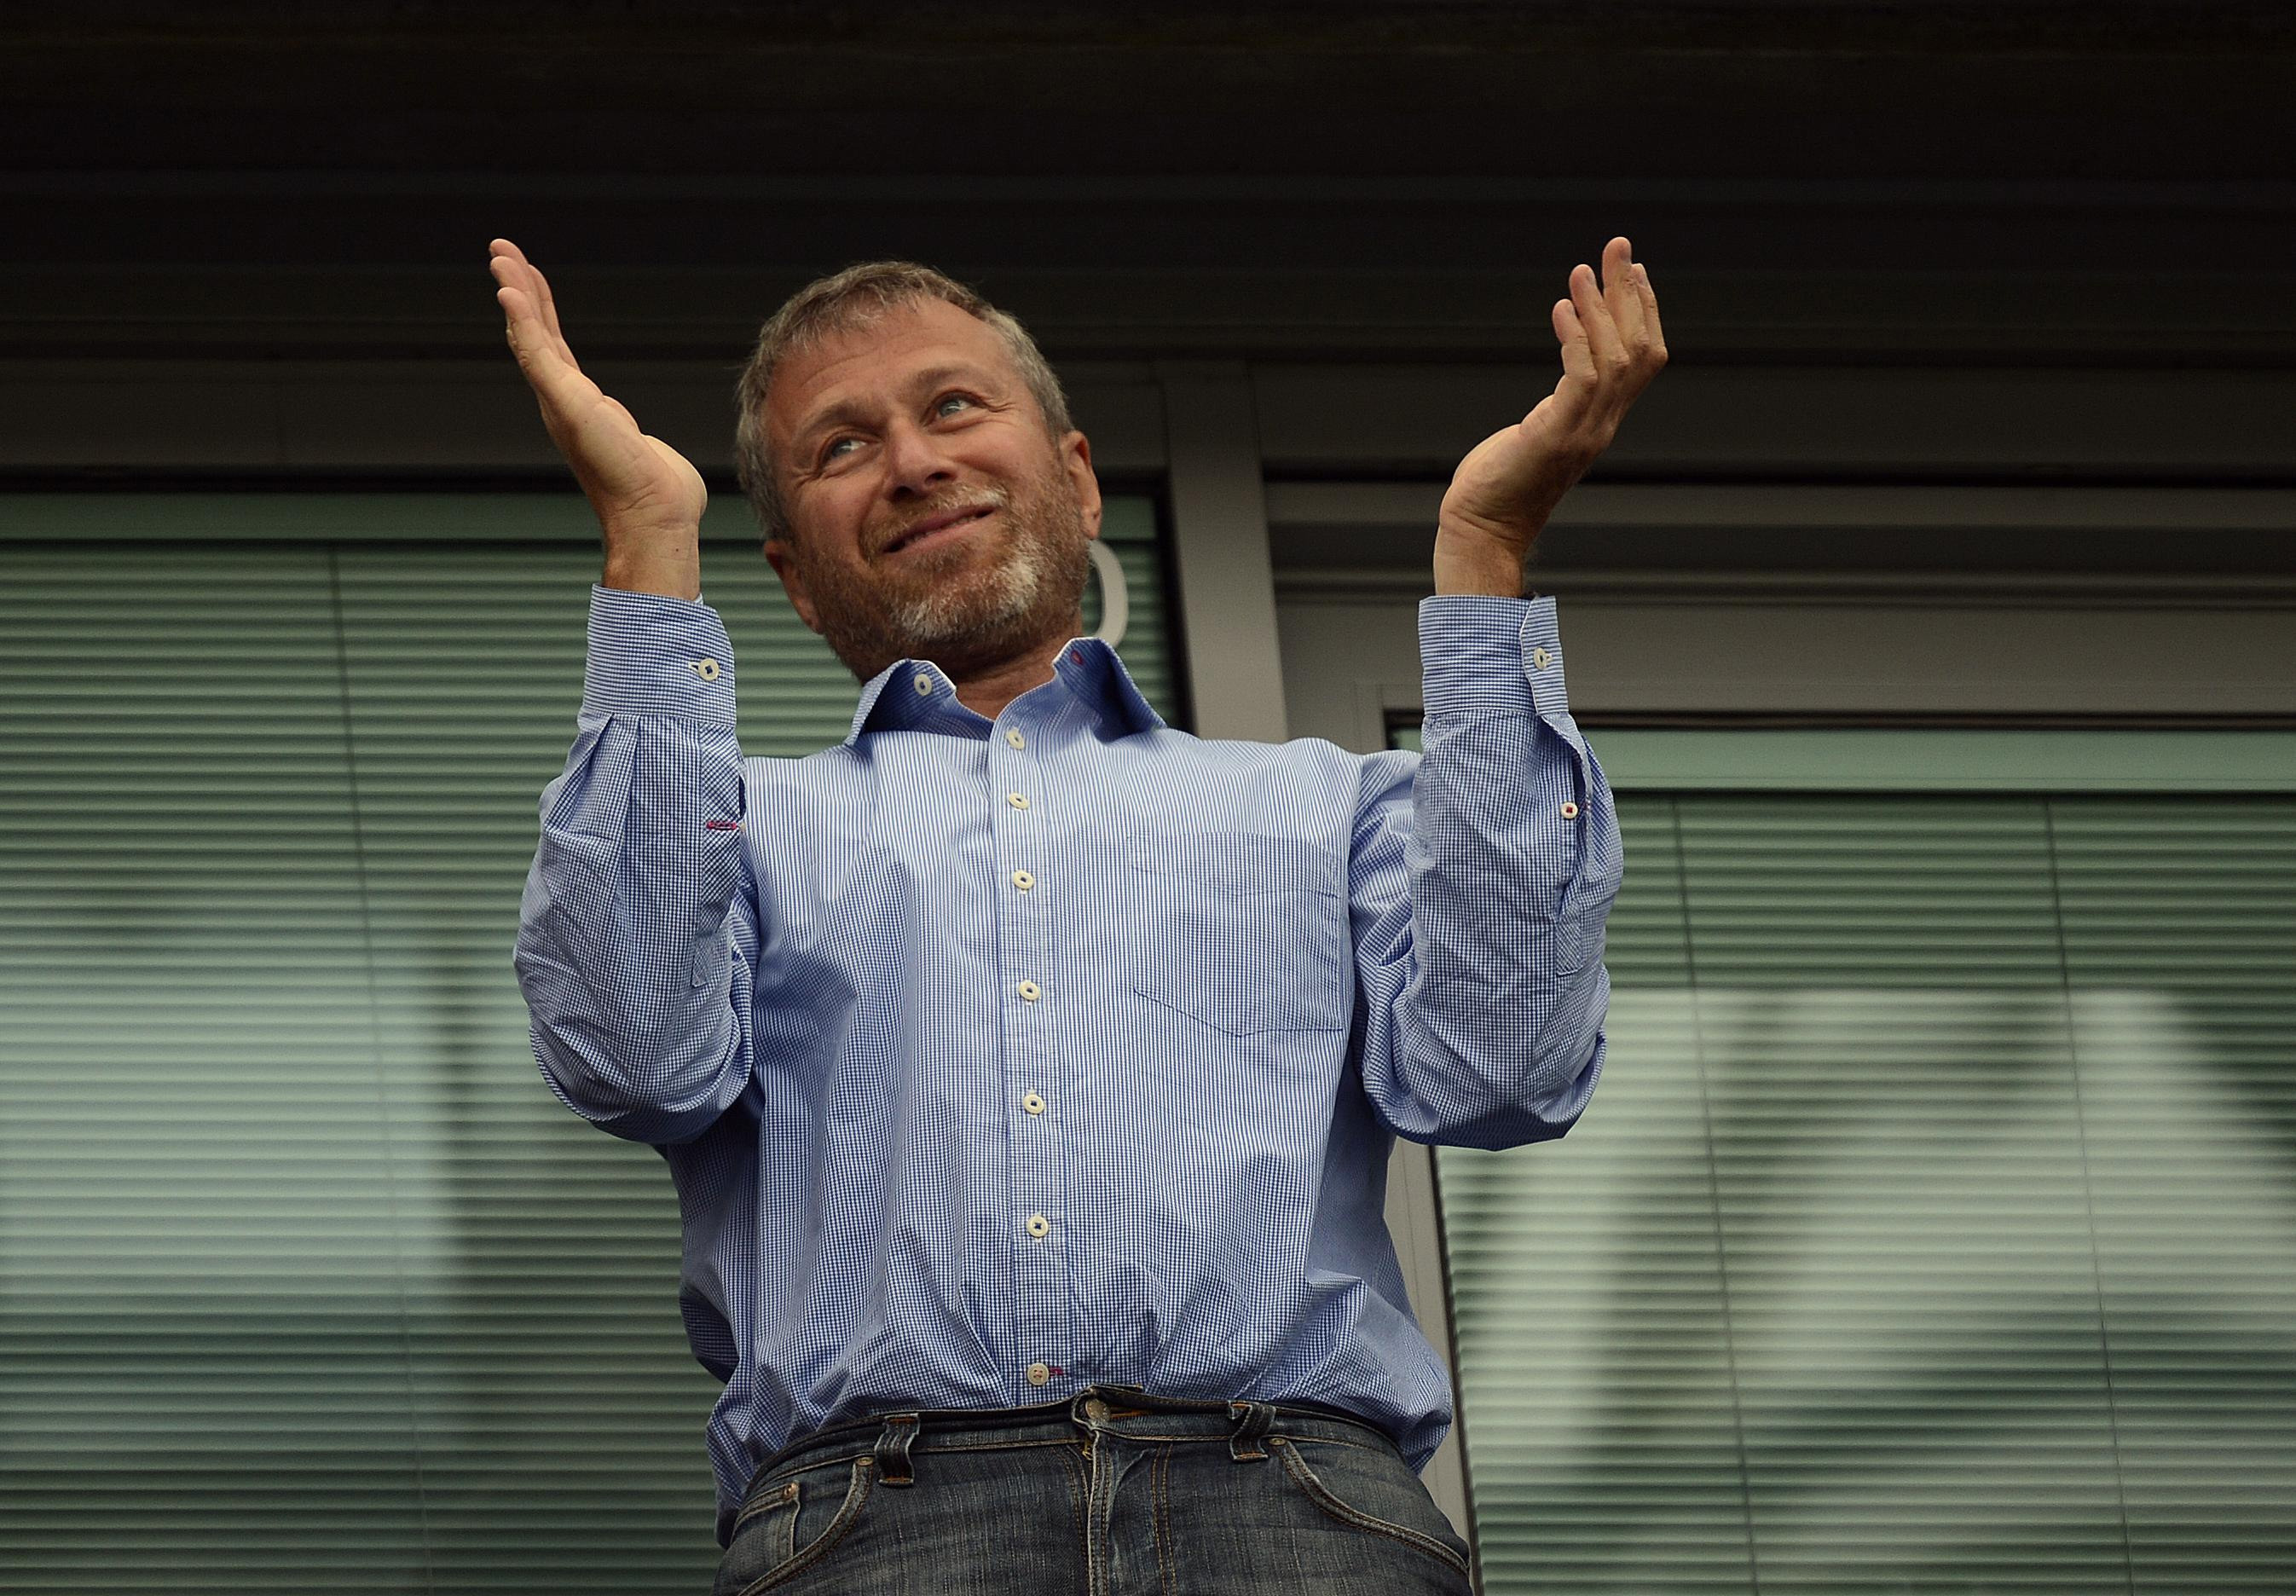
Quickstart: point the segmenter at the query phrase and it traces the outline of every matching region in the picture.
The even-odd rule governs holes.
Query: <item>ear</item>
[[[787,543],[779,539],[769,539],[763,544],[763,552],[780,579],[786,593],[802,622],[817,635],[822,630],[811,597],[805,585],[794,552]]]
[[[1103,503],[1096,475],[1092,468],[1088,438],[1080,430],[1071,430],[1061,441],[1057,449],[1076,496],[1089,537],[1097,538],[1100,535],[1103,515]]]

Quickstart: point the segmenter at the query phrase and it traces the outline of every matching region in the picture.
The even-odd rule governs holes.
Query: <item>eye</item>
[[[841,457],[840,452],[849,445],[857,445],[860,440],[849,435],[833,438],[824,446],[820,454],[821,462],[826,462]]]
[[[949,393],[936,400],[933,406],[933,413],[938,417],[951,413],[948,407],[952,405],[974,405],[978,403],[971,396],[961,393]]]

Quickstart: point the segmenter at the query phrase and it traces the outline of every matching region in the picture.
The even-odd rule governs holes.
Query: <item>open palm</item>
[[[1439,524],[1447,531],[1527,548],[1562,497],[1609,445],[1629,406],[1667,362],[1655,296],[1643,266],[1632,260],[1629,240],[1617,236],[1604,248],[1603,285],[1586,264],[1575,266],[1569,279],[1570,297],[1554,303],[1550,315],[1560,345],[1564,372],[1556,388],[1521,419],[1483,439],[1462,459],[1442,503]]]
[[[539,403],[545,428],[592,504],[611,542],[619,536],[661,532],[685,536],[697,530],[709,495],[694,465],[661,439],[642,431],[628,410],[583,372],[562,335],[548,282],[512,241],[498,238],[490,243],[489,268],[497,283],[496,299],[506,317],[506,338]]]

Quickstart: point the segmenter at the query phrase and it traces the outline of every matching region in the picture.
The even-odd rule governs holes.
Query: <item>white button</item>
[[[1018,984],[1016,993],[1026,1001],[1032,1003],[1037,1001],[1041,994],[1041,989],[1036,982],[1025,980]]]
[[[1025,748],[1026,740],[1023,734],[1016,729],[1008,729],[1004,734],[1004,739],[1013,749],[1019,749]]]
[[[1037,1093],[1031,1091],[1025,1095],[1022,1101],[1022,1105],[1027,1112],[1033,1116],[1041,1114],[1046,1106],[1046,1101]]]
[[[1026,1224],[1031,1237],[1041,1238],[1048,1234],[1051,1226],[1046,1217],[1040,1214],[1031,1215]]]
[[[934,690],[933,677],[929,674],[921,672],[914,677],[914,691],[921,696],[930,695]]]
[[[1009,805],[1017,810],[1026,810],[1029,806],[1029,800],[1025,795],[1018,792],[1008,793],[1007,799]]]
[[[704,681],[716,681],[720,674],[720,667],[718,661],[709,657],[693,663],[693,667]]]
[[[1023,892],[1031,890],[1036,882],[1036,878],[1028,870],[1015,870],[1012,874],[1011,880],[1015,888]]]
[[[1047,1383],[1051,1378],[1051,1370],[1044,1362],[1036,1362],[1029,1364],[1025,1373],[1030,1384],[1040,1387]]]
[[[1560,810],[1561,815],[1566,819],[1576,819],[1579,812],[1579,806],[1574,801],[1566,801],[1562,804]]]
[[[1547,668],[1552,664],[1552,654],[1544,645],[1534,648],[1532,660],[1535,668],[1541,670]]]

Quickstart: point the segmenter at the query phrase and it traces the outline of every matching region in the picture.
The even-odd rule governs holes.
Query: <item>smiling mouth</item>
[[[938,543],[963,533],[981,520],[995,512],[996,506],[984,505],[961,513],[952,520],[905,534],[882,552],[889,555]]]

